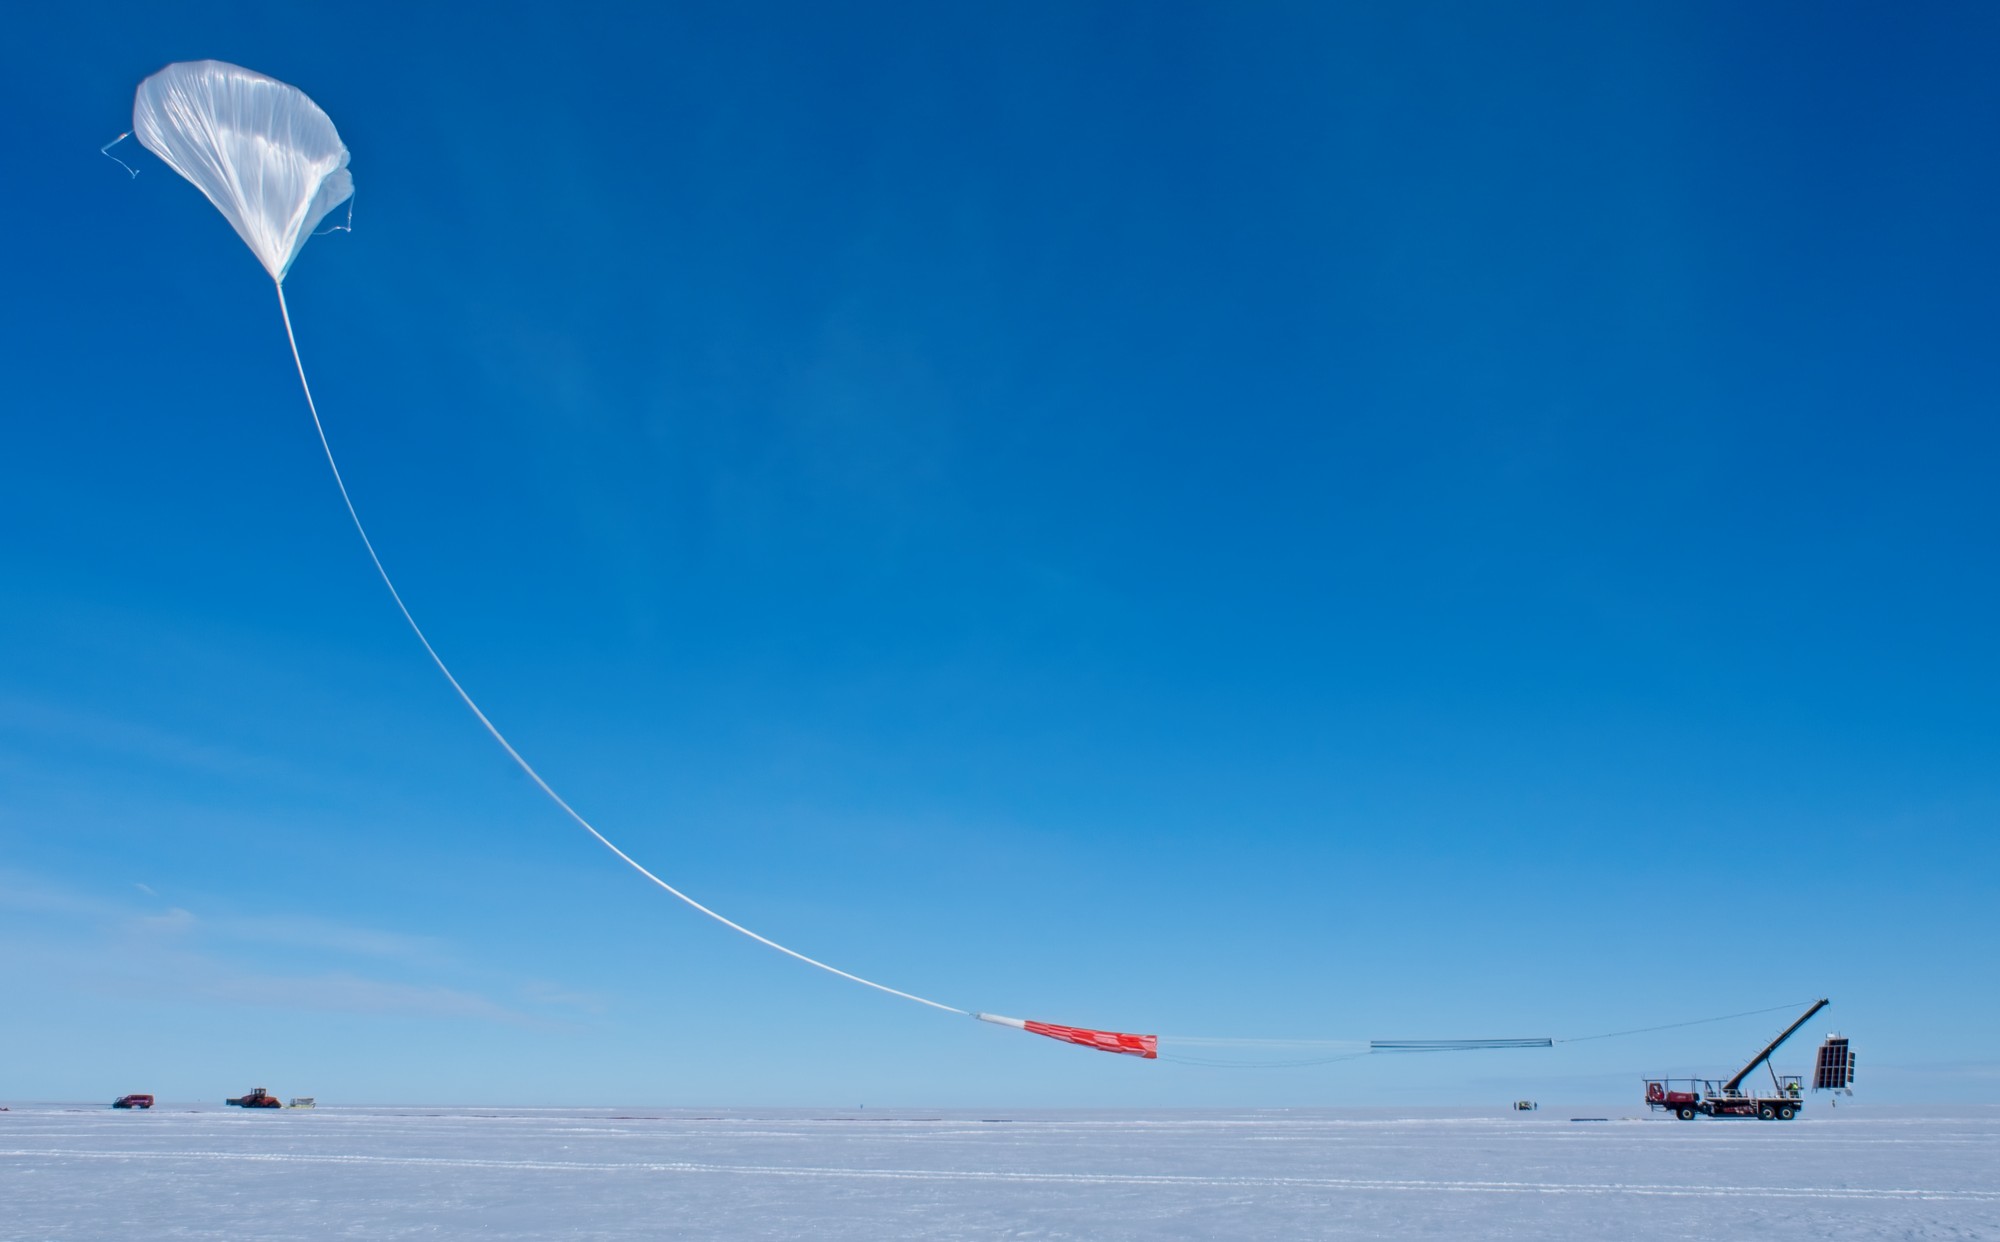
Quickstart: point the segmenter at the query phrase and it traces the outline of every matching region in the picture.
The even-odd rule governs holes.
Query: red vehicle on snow
[[[150,1109],[154,1103],[154,1096],[150,1094],[126,1094],[115,1100],[111,1106],[115,1109]]]
[[[263,1087],[258,1087],[243,1096],[227,1099],[225,1104],[246,1108],[282,1108],[282,1102],[279,1098],[271,1095]]]

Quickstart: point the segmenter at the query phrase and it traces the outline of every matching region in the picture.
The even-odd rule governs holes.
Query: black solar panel
[[[1829,1036],[1819,1048],[1813,1086],[1815,1090],[1837,1090],[1850,1087],[1854,1079],[1855,1060],[1846,1037]]]

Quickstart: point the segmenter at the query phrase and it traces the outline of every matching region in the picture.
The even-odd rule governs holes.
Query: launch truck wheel
[[[1793,1119],[1796,1114],[1795,1108],[1789,1105],[1779,1107],[1777,1113],[1778,1119],[1788,1121]]]
[[[1771,1106],[1767,1104],[1760,1107],[1757,1115],[1760,1120],[1771,1120],[1776,1118],[1777,1114],[1775,1109]]]
[[[1688,1106],[1682,1106],[1677,1112],[1678,1118],[1684,1121],[1692,1121],[1696,1115],[1696,1110]]]

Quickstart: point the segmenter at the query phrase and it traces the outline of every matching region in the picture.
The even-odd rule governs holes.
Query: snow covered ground
[[[368,1238],[1255,1239],[1412,1237],[1542,1239],[2000,1238],[2000,1109],[1925,1116],[1860,1106],[1830,1112],[1821,1104],[1793,1123],[1670,1121],[1612,1111],[1607,1122],[1570,1121],[1571,1110],[1472,1115],[1371,1110],[1147,1113],[351,1108],[258,1112],[163,1103],[150,1113],[19,1103],[0,1115],[0,1238]]]

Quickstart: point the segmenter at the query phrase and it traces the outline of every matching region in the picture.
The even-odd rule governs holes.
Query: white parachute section
[[[215,60],[171,64],[141,82],[135,98],[132,134],[147,148],[203,192],[255,254],[275,282],[282,283],[298,253],[327,214],[353,194],[348,152],[327,114],[299,89],[242,67]]]

